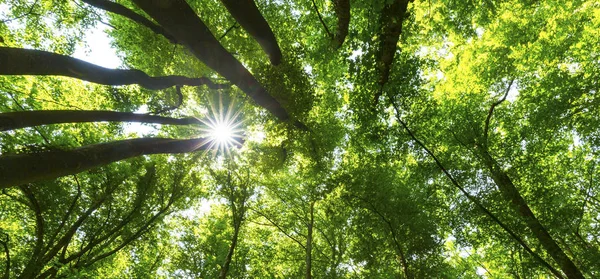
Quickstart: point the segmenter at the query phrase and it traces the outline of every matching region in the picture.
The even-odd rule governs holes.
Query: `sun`
[[[243,130],[241,127],[243,122],[240,118],[241,110],[236,110],[234,102],[230,102],[229,106],[225,107],[223,104],[222,96],[220,94],[218,104],[211,103],[211,110],[207,113],[210,113],[203,119],[199,119],[205,126],[200,129],[202,132],[202,136],[207,138],[208,140],[207,144],[209,144],[207,150],[213,150],[220,153],[228,153],[230,148],[236,146],[240,146],[243,142]]]

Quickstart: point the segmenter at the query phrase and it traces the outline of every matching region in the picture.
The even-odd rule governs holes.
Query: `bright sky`
[[[76,58],[107,68],[117,68],[122,65],[122,61],[118,57],[115,51],[111,46],[111,41],[106,33],[107,27],[106,25],[99,23],[95,28],[90,30],[86,35],[84,40],[88,47],[82,45],[78,46],[73,56]]]
[[[78,46],[74,52],[73,57],[107,68],[119,68],[122,64],[122,62],[111,45],[111,41],[106,32],[109,27],[102,23],[98,23],[95,28],[89,30],[84,39],[84,44]],[[157,130],[153,126],[139,123],[127,123],[123,125],[125,133],[135,133],[139,136],[143,136],[154,132]],[[136,112],[141,113],[147,113],[147,106],[143,106]]]

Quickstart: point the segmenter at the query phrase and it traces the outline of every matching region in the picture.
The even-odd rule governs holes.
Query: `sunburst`
[[[222,95],[219,95],[218,106],[213,101],[210,105],[211,109],[208,114],[204,119],[199,119],[205,126],[200,129],[202,136],[208,139],[206,150],[214,150],[215,153],[226,154],[230,153],[230,148],[237,146],[241,146],[243,143],[243,131],[242,127],[243,121],[240,117],[241,110],[235,108],[235,103],[231,100],[228,107],[224,107]]]

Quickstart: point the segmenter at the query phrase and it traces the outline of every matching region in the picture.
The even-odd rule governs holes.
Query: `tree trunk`
[[[112,13],[118,14],[136,22],[150,29],[155,33],[163,36],[173,43],[177,43],[174,37],[166,32],[163,27],[159,26],[143,16],[138,14],[124,6],[115,2],[107,0],[81,0],[90,5],[100,9],[108,11]]]
[[[403,21],[406,13],[409,0],[396,0],[391,4],[385,6],[382,12],[381,21],[382,28],[381,30],[377,60],[377,66],[379,74],[378,84],[380,85],[380,90],[375,97],[375,102],[376,104],[382,93],[383,86],[388,82],[392,64],[394,59],[402,28]]]
[[[266,109],[281,120],[287,120],[289,116],[285,110],[278,101],[271,96],[266,90],[242,64],[236,59],[220,44],[207,27],[187,3],[183,0],[165,0],[159,1],[133,0],[137,5],[161,25],[181,43],[187,47],[199,60],[236,85],[258,104]]]
[[[267,55],[268,55],[272,65],[276,65],[280,64],[282,58],[282,54],[279,46],[271,28],[258,9],[258,8],[253,0],[221,0],[221,1],[230,13],[241,26],[243,28],[256,40]]]
[[[240,227],[241,227],[241,222],[237,222],[234,226],[234,233],[232,238],[232,242],[229,248],[229,250],[223,265],[220,271],[219,279],[225,279],[229,270],[230,265],[237,245]]]
[[[190,78],[182,76],[174,76],[152,77],[139,70],[133,69],[110,69],[102,67],[71,57],[59,54],[38,50],[4,47],[0,47],[0,75],[54,75],[71,77],[95,83],[107,85],[119,85],[138,84],[146,89],[157,90],[164,89],[178,85],[197,86],[206,85],[211,88],[218,89],[228,87],[226,85],[215,84],[207,78],[203,77],[199,78]]]
[[[568,278],[576,279],[584,278],[581,272],[555,241],[546,229],[540,222],[531,210],[528,205],[515,186],[512,181],[492,157],[487,150],[480,150],[484,163],[490,171],[492,178],[507,201],[511,202],[513,207],[525,222],[529,228],[540,242],[550,256],[556,261]]]
[[[90,145],[66,151],[61,150],[36,153],[0,156],[0,188],[4,188],[43,180],[52,179],[63,176],[77,173],[114,162],[143,155],[174,153],[185,153],[203,149],[207,149],[209,140],[202,138],[182,140],[163,138],[142,138]]]
[[[103,111],[69,110],[43,110],[41,111],[25,111],[0,113],[0,131],[4,131],[36,126],[45,125],[67,123],[100,122],[106,121],[113,122],[137,122],[176,125],[180,125],[201,124],[199,120],[193,117],[180,119],[146,114],[139,114],[127,112]]]
[[[8,245],[9,240],[9,236],[10,235],[6,234],[6,241],[2,240],[0,240],[0,245],[4,248],[6,261],[5,269],[3,275],[2,279],[9,279],[10,277],[10,260],[11,262],[10,255],[10,251]]]
[[[310,214],[307,233],[306,250],[306,273],[305,278],[307,279],[311,279],[312,277],[312,244],[313,236],[314,214],[314,201],[310,203],[309,215]]]
[[[350,0],[333,0],[334,10],[338,18],[337,28],[336,33],[334,37],[335,48],[340,48],[343,44],[348,33],[349,24],[351,16],[350,11]]]

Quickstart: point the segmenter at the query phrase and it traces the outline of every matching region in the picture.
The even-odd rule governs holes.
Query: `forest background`
[[[0,273],[3,278],[530,278],[600,278],[600,189],[598,185],[600,46],[600,1],[457,0],[219,0],[110,1],[106,0],[2,0],[0,4],[0,253]],[[96,47],[84,44],[86,33],[105,29],[121,62],[114,70],[82,61],[79,51]]]

